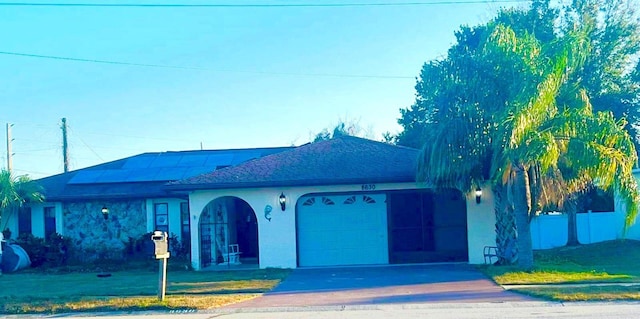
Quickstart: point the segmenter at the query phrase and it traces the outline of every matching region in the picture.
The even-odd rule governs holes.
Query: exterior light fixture
[[[101,214],[102,213],[105,220],[107,220],[109,215],[109,209],[105,206],[103,206],[101,210]]]
[[[482,191],[480,187],[477,187],[475,191],[475,196],[476,202],[478,205],[481,201]]]
[[[282,211],[285,211],[286,207],[286,196],[282,192],[278,198],[280,206]]]

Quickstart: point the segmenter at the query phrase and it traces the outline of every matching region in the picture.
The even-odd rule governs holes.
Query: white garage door
[[[304,196],[299,200],[297,209],[298,255],[299,266],[322,266],[345,265],[388,264],[387,215],[386,194],[367,194],[335,195]]]

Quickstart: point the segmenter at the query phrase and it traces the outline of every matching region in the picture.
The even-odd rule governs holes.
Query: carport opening
[[[443,262],[461,262],[468,261],[467,222],[466,203],[463,194],[458,190],[450,189],[442,190],[417,190],[388,192],[387,197],[387,203],[389,235],[389,261],[393,264]]]
[[[218,198],[210,202],[203,210],[199,221],[200,239],[200,253],[201,267],[205,268],[219,265],[231,267],[237,267],[251,265],[257,266],[259,262],[258,227],[255,213],[248,203],[241,199],[236,197],[227,196]]]

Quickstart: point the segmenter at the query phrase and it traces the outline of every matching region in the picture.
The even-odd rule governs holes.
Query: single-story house
[[[457,190],[435,190],[426,188],[415,181],[418,150],[354,137],[344,136],[295,147],[148,153],[37,180],[45,188],[46,202],[32,205],[9,222],[13,234],[28,232],[43,238],[54,231],[71,239],[74,245],[89,258],[115,256],[127,248],[127,243],[154,230],[165,230],[189,247],[193,268],[200,269],[230,262],[231,247],[238,248],[241,263],[262,267],[296,267],[437,262],[456,262],[484,263],[483,246],[495,244],[495,220],[492,195],[487,188],[478,202],[475,194],[464,194]]]
[[[229,245],[238,245],[242,254],[242,259],[258,263],[261,268],[410,263],[457,261],[475,263],[483,263],[483,246],[495,244],[493,201],[488,191],[477,204],[474,194],[463,194],[456,190],[437,191],[425,188],[415,181],[418,150],[354,137],[346,136],[308,144],[205,174],[169,183],[165,189],[189,197],[191,228],[191,255],[193,267],[199,269],[224,261]]]
[[[47,202],[30,205],[21,210],[17,216],[8,216],[8,226],[14,238],[23,233],[45,238],[54,232],[70,238],[75,247],[84,254],[79,258],[90,259],[101,257],[117,257],[129,243],[154,230],[161,230],[173,234],[173,238],[188,246],[191,228],[187,194],[167,192],[165,186],[168,182],[191,177],[241,163],[253,159],[288,150],[292,147],[267,148],[146,153],[37,180],[44,190]]]

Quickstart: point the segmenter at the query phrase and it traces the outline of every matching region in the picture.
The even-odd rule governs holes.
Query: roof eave
[[[69,195],[55,196],[45,196],[45,201],[50,202],[58,202],[81,201],[109,200],[115,200],[140,199],[151,198],[172,197],[176,197],[176,193],[171,193],[165,191],[161,192],[140,193],[134,194],[125,193],[105,194],[104,193],[98,194]],[[178,197],[184,197],[182,196],[177,196]]]
[[[374,178],[359,178],[335,180],[323,180],[319,179],[309,180],[268,181],[250,182],[237,182],[215,183],[174,184],[170,184],[165,186],[166,191],[178,191],[218,189],[260,188],[287,187],[320,186],[337,185],[360,184],[396,183],[412,183],[416,182],[415,176],[394,176],[396,177]]]

